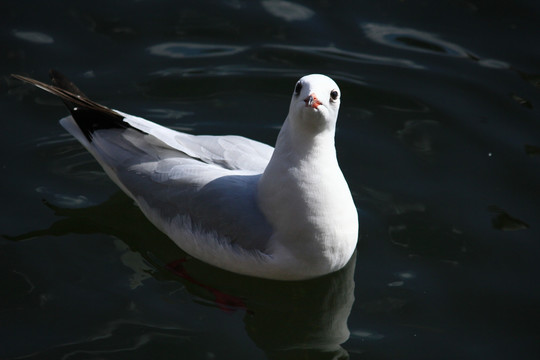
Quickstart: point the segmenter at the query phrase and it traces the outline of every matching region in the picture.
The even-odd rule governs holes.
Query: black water
[[[0,359],[344,359],[536,359],[540,354],[540,264],[540,3],[532,0],[502,1],[466,0],[442,1],[240,1],[53,1],[6,1],[0,5],[1,145],[0,290]],[[288,108],[289,97],[299,76],[317,71],[335,78],[344,95],[336,140],[340,163],[353,192],[362,224],[356,257],[346,270],[321,279],[292,284],[247,278],[223,272],[189,258],[149,224],[127,198],[121,194],[82,147],[65,133],[56,120],[66,115],[62,103],[7,76],[12,72],[46,80],[49,68],[61,70],[98,102],[195,134],[241,134],[272,144]]]

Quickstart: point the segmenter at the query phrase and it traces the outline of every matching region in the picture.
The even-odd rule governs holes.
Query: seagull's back
[[[90,140],[86,138],[72,116],[62,119],[61,124],[89,150],[105,169],[109,175],[129,196],[133,198],[148,218],[182,248],[197,257],[215,263],[214,256],[223,258],[224,251],[247,253],[252,253],[255,259],[263,257],[271,237],[272,228],[257,205],[257,183],[272,154],[273,147],[239,136],[197,136],[178,132],[137,117],[122,113],[133,128],[110,129],[93,131]],[[214,255],[216,248],[220,248],[222,252]]]

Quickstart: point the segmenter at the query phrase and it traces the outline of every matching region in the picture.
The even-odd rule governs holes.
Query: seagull
[[[204,262],[229,271],[250,276],[279,280],[300,280],[318,277],[342,269],[353,255],[358,238],[358,215],[350,190],[338,164],[335,147],[335,132],[342,91],[331,78],[320,74],[306,75],[296,82],[287,116],[277,138],[275,148],[257,141],[234,135],[217,136],[195,135],[173,130],[142,118],[111,109],[92,101],[61,73],[51,69],[52,85],[19,75],[12,76],[60,97],[72,114],[61,119],[59,123],[92,154],[112,180],[134,201],[149,220],[187,253]]]

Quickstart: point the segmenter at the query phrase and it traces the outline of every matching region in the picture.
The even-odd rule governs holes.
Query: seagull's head
[[[336,83],[330,78],[324,75],[316,74],[312,74],[303,77],[296,83],[292,97],[289,111],[289,115],[296,124],[316,131],[322,131],[329,128],[333,129],[336,123],[340,104],[341,92]]]

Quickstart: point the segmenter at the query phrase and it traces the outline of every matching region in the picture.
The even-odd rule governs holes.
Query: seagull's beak
[[[314,93],[313,93],[308,96],[308,97],[304,99],[305,104],[306,102],[306,107],[309,107],[316,108],[320,105],[322,104],[318,99]]]

